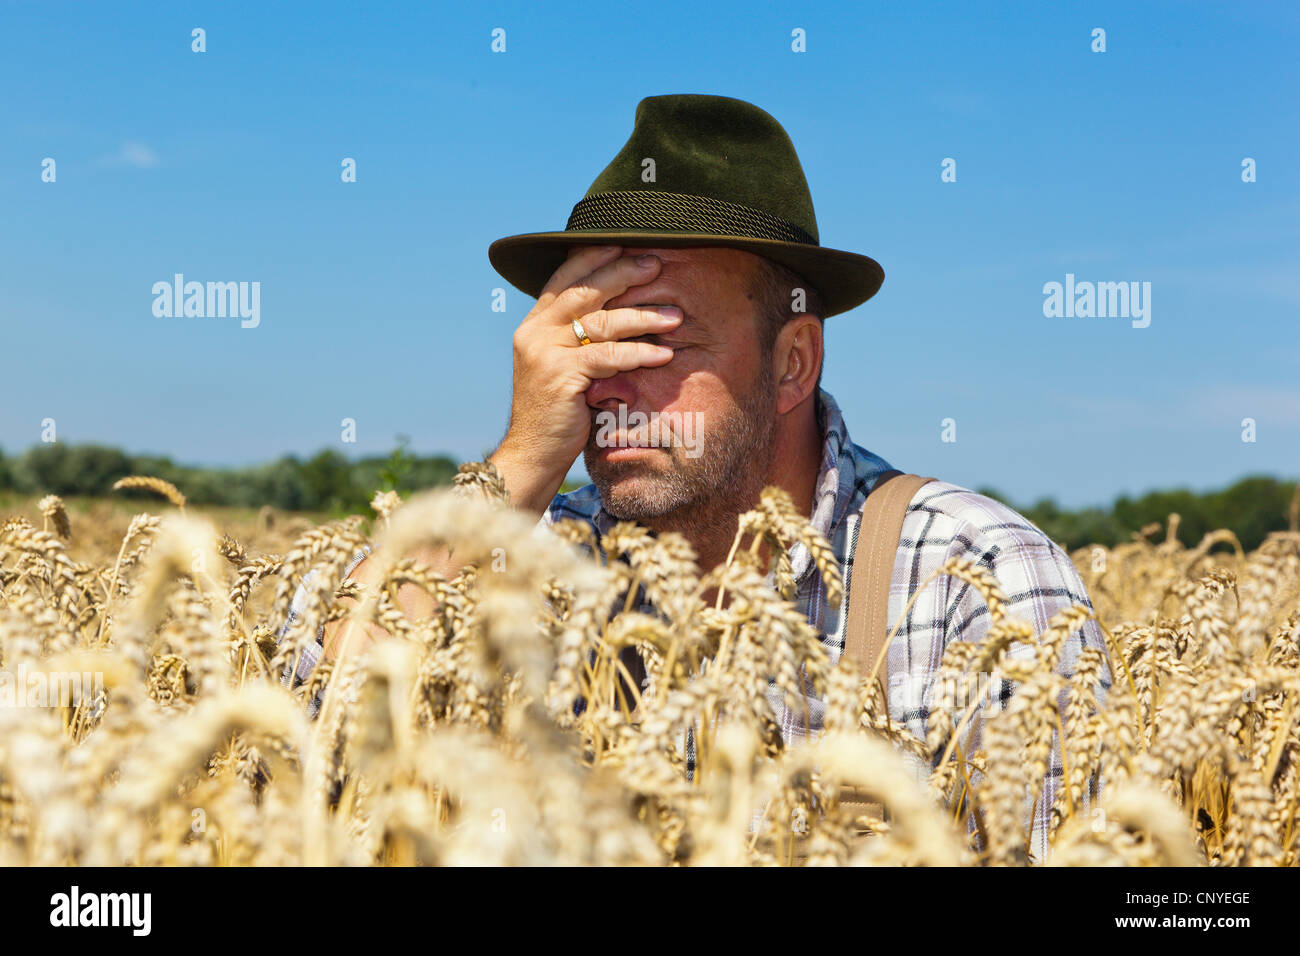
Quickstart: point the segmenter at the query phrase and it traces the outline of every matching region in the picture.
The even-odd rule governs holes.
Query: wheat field
[[[789,602],[788,548],[803,541],[833,593],[842,585],[832,553],[782,493],[771,489],[743,520],[729,561],[701,574],[684,539],[619,524],[600,542],[572,523],[547,536],[505,505],[503,485],[489,465],[466,464],[450,490],[375,497],[373,515],[316,524],[299,517],[191,513],[180,490],[145,476],[118,484],[159,494],[137,514],[102,505],[73,516],[56,496],[25,503],[0,527],[0,865],[954,865],[1294,866],[1300,849],[1300,533],[1276,532],[1250,554],[1224,529],[1189,550],[1176,540],[1177,516],[1114,549],[1086,548],[1071,555],[1092,595],[1108,652],[1085,651],[1072,678],[1054,672],[1062,641],[1093,612],[1077,607],[1057,615],[1041,633],[1004,615],[998,581],[978,566],[955,562],[942,569],[978,588],[992,613],[986,640],[948,646],[938,683],[988,673],[1017,683],[1009,705],[985,713],[977,750],[965,752],[976,707],[938,697],[924,741],[888,720],[881,683],[830,662],[817,634]],[[367,651],[318,665],[307,682],[291,689],[284,680],[322,623],[354,614],[389,634]],[[825,699],[825,731],[811,743],[786,748],[775,722],[768,687],[798,703],[805,675]],[[1045,861],[1030,857],[1024,811],[1056,745],[1064,766]],[[384,585],[370,592],[341,579],[351,557],[366,543],[385,564]],[[448,579],[400,556],[423,544],[451,548],[460,573]],[[426,590],[437,606],[429,620],[408,620],[395,597],[406,584]],[[297,584],[315,567],[301,617],[277,640]],[[630,678],[621,651],[637,648],[650,678],[642,690]],[[696,747],[693,773],[685,767],[681,741],[689,728]],[[1103,665],[1115,679],[1107,695],[1096,693]],[[641,590],[659,614],[646,614],[632,598]]]

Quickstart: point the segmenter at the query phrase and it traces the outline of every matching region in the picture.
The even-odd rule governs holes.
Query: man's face
[[[664,265],[653,281],[630,289],[607,303],[606,308],[643,305],[675,305],[683,311],[683,322],[671,332],[643,338],[675,349],[673,359],[662,367],[639,369],[594,382],[585,394],[594,419],[583,459],[609,513],[656,528],[715,521],[751,506],[768,473],[776,415],[776,391],[769,360],[760,354],[754,303],[748,292],[757,257],[745,252],[719,247],[681,249],[625,248],[624,255],[654,254]],[[626,419],[620,418],[620,405],[626,406]],[[650,426],[657,412],[658,430]]]

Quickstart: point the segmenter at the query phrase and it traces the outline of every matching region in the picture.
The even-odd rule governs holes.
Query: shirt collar
[[[828,392],[819,389],[817,419],[823,433],[823,445],[819,471],[815,484],[810,518],[812,526],[829,541],[834,542],[834,533],[857,503],[858,491],[870,485],[879,474],[888,469],[888,464],[876,456],[857,454],[838,404]],[[813,566],[810,552],[800,543],[790,548],[792,571],[796,581],[801,581]]]

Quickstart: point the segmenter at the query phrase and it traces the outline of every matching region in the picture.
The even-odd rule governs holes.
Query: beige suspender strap
[[[845,631],[845,655],[856,663],[865,677],[879,664],[877,673],[887,694],[889,684],[887,663],[881,655],[889,627],[888,612],[889,590],[905,513],[917,490],[934,479],[896,472],[886,472],[868,495],[862,509],[851,575]]]
[[[850,576],[845,638],[845,657],[855,662],[864,677],[880,662],[878,674],[887,699],[889,686],[887,665],[882,653],[889,627],[888,604],[890,585],[905,514],[917,490],[934,479],[890,470],[881,476],[868,494],[863,506]],[[843,786],[839,793],[840,803],[854,815],[889,819],[885,808],[873,799],[870,793],[851,786]],[[807,858],[807,848],[801,840],[796,842],[795,861],[802,864]]]
[[[855,662],[863,675],[869,674],[879,661],[878,675],[888,704],[888,668],[882,652],[890,623],[888,616],[889,590],[905,513],[916,491],[933,479],[889,470],[879,478],[864,502],[850,576],[845,638],[845,657]],[[856,814],[888,818],[885,808],[865,792],[846,786],[840,790],[840,802]]]

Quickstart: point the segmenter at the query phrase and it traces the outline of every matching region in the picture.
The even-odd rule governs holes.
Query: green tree
[[[104,495],[109,493],[113,482],[131,473],[131,460],[119,449],[96,445],[69,445],[55,442],[33,446],[15,462],[13,478],[16,489],[27,494],[92,495]]]

